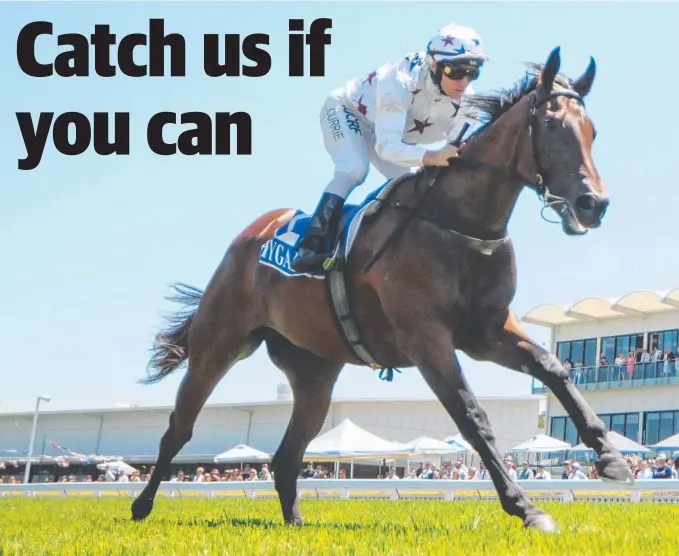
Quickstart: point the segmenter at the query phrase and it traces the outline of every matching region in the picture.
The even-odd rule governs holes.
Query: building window
[[[603,422],[606,429],[614,431],[636,442],[638,438],[639,426],[639,414],[635,412],[633,413],[605,414],[597,415]],[[580,437],[570,417],[552,417],[549,436],[569,443],[574,446],[581,442]],[[679,411],[676,411],[677,417],[676,423],[679,425]]]
[[[598,416],[603,422],[607,430],[614,431],[636,442],[638,440],[639,424],[639,413],[633,413],[602,414]]]
[[[596,346],[597,342],[595,338],[589,339],[560,342],[557,345],[557,356],[562,363],[568,358],[574,366],[579,362],[584,367],[592,367],[596,365]]]
[[[679,411],[673,411],[648,412],[644,413],[644,430],[642,439],[642,443],[646,445],[653,445],[675,434],[679,433]]]
[[[652,353],[653,349],[656,348],[662,352],[667,348],[676,354],[678,341],[678,330],[674,329],[675,330],[669,330],[653,332],[649,333],[648,353]]]
[[[618,354],[622,353],[626,356],[631,352],[636,354],[637,348],[643,348],[643,334],[633,334],[631,335],[615,336],[602,338],[601,348],[601,352],[611,364],[614,361]]]
[[[570,417],[552,417],[551,419],[550,436],[557,439],[565,441],[574,446],[580,443],[580,438],[576,428]]]
[[[560,440],[564,440],[565,436],[565,423],[566,417],[553,417],[551,420],[550,436]]]

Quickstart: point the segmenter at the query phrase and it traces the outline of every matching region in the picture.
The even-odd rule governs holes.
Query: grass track
[[[568,554],[676,554],[679,546],[679,506],[674,504],[581,502],[539,502],[540,507],[551,513],[562,529],[558,535],[545,535],[522,529],[520,520],[505,515],[496,501],[434,501],[302,500],[301,507],[306,523],[302,528],[283,527],[278,500],[212,499],[157,499],[153,513],[141,524],[129,520],[131,498],[76,498],[70,499],[0,498],[0,555],[107,554],[171,555],[242,554],[399,554],[517,554],[521,555]]]

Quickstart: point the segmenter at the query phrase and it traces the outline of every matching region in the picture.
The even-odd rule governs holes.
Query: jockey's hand
[[[426,152],[423,158],[423,164],[426,166],[449,166],[449,159],[458,156],[458,147],[451,145],[447,145],[438,150],[431,150]]]

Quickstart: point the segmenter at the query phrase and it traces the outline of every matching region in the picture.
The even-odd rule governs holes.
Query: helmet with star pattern
[[[455,62],[476,66],[480,66],[491,58],[485,52],[483,41],[477,32],[469,27],[451,23],[442,28],[429,41],[425,50],[431,64],[438,61]]]
[[[438,88],[441,94],[445,94],[442,85],[442,76],[444,72],[449,76],[453,76],[455,72],[455,66],[459,65],[470,66],[476,69],[476,77],[481,66],[491,58],[485,53],[484,45],[478,33],[469,27],[451,23],[440,29],[436,35],[429,40],[426,50],[426,59],[429,66],[432,81]],[[436,61],[436,70],[433,66]]]

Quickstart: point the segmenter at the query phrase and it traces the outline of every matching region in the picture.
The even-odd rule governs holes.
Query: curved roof
[[[521,320],[527,323],[550,327],[563,324],[610,319],[631,316],[647,316],[651,314],[679,310],[679,287],[665,292],[656,292],[645,290],[634,291],[613,299],[608,299],[593,297],[582,299],[567,307],[554,304],[541,304],[528,311]]]

